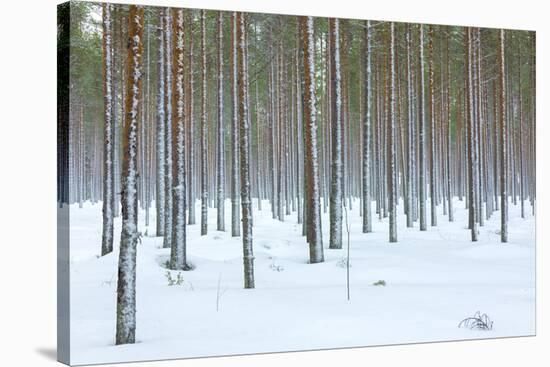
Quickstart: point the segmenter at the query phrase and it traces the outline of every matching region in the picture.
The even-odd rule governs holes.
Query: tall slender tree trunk
[[[136,321],[136,260],[138,236],[137,183],[137,132],[138,118],[142,109],[141,93],[142,61],[143,47],[142,43],[144,7],[131,5],[129,12],[128,36],[130,41],[128,49],[126,69],[128,76],[127,80],[126,109],[123,134],[123,148],[122,181],[123,185],[122,194],[122,227],[118,269],[117,300],[116,344],[135,343]]]
[[[170,264],[172,269],[183,270],[187,269],[186,260],[186,180],[185,133],[184,77],[184,13],[183,9],[172,8],[173,28],[173,37],[171,46],[173,50],[172,69],[172,103],[173,107],[172,112],[172,142],[173,172],[172,176],[173,180],[172,190],[173,198],[173,223]]]
[[[425,146],[426,148],[425,135],[426,120],[425,113],[425,84],[424,61],[424,26],[420,24],[419,41],[420,89],[419,114],[419,155],[418,159],[419,165],[419,213],[420,231],[427,231],[426,206],[426,189]]]
[[[217,93],[218,101],[217,119],[218,124],[217,128],[217,181],[217,194],[216,198],[217,216],[217,230],[221,231],[225,231],[225,162],[224,122],[223,99],[223,69],[224,65],[223,48],[223,13],[219,11],[217,24],[218,28],[218,81],[218,95]]]
[[[499,82],[500,86],[499,105],[500,129],[501,130],[500,139],[500,169],[501,173],[500,188],[501,210],[501,242],[505,243],[508,242],[508,190],[508,161],[507,163],[508,155],[507,147],[508,131],[507,120],[505,104],[506,100],[505,65],[505,32],[502,28],[499,32],[499,45],[498,49],[499,69]]]
[[[113,214],[114,188],[114,174],[113,170],[114,148],[114,144],[113,127],[114,123],[112,110],[113,105],[112,86],[113,79],[112,74],[112,29],[111,4],[102,4],[103,12],[103,80],[104,102],[104,145],[103,168],[103,218],[102,244],[101,255],[103,256],[113,251],[113,233],[114,229]]]
[[[468,126],[467,130],[468,152],[468,199],[469,221],[469,227],[471,231],[471,235],[472,241],[478,241],[478,230],[476,218],[476,207],[477,203],[475,199],[476,194],[477,176],[477,156],[475,150],[476,145],[474,140],[475,132],[475,119],[473,95],[472,48],[472,29],[467,27],[466,34],[466,68],[467,74],[466,78],[467,86],[467,110]]]
[[[193,20],[194,22],[193,10],[190,10],[188,25],[189,33],[189,42],[188,46],[189,52],[189,76],[188,80],[189,86],[188,104],[189,117],[188,115],[189,126],[188,139],[189,145],[188,149],[189,153],[188,162],[188,185],[189,189],[188,212],[188,224],[192,225],[196,223],[195,202],[196,204],[195,196],[196,192],[195,177],[195,128],[194,105],[194,43]]]
[[[330,203],[330,237],[329,248],[334,249],[342,249],[342,243],[342,172],[343,168],[342,141],[342,96],[340,54],[340,43],[339,20],[334,18],[329,18],[330,48],[330,67],[331,89],[331,136],[332,140],[331,145],[332,149],[331,160],[331,180]]]
[[[387,138],[388,144],[388,195],[389,217],[389,242],[397,242],[396,203],[397,196],[396,173],[396,144],[395,140],[396,136],[395,130],[396,120],[396,67],[395,44],[395,23],[391,21],[390,26],[390,110],[390,123],[388,126]]]
[[[304,68],[304,114],[305,136],[305,183],[306,187],[305,194],[307,230],[307,240],[309,244],[310,263],[318,263],[324,261],[321,226],[319,194],[320,196],[317,139],[317,130],[314,79],[315,81],[314,42],[314,35],[313,37],[314,24],[313,17],[299,17],[302,38],[302,48]]]
[[[201,235],[207,235],[208,217],[208,172],[207,168],[208,156],[208,139],[207,112],[207,80],[206,75],[207,71],[206,60],[206,11],[202,9],[200,15],[201,37],[201,73],[202,77],[201,88]]]
[[[164,75],[165,59],[164,36],[165,38],[164,25],[165,18],[164,13],[164,8],[159,8],[158,45],[158,81],[157,104],[157,127],[156,131],[157,137],[156,162],[156,236],[163,236],[165,227],[165,187],[164,182],[165,170],[165,105],[164,101],[165,97],[165,80]]]
[[[252,202],[251,198],[250,167],[249,132],[250,129],[248,115],[248,102],[246,98],[247,79],[245,62],[246,52],[246,25],[243,13],[237,12],[236,16],[237,30],[236,34],[238,43],[237,63],[238,75],[237,81],[238,87],[238,98],[239,103],[238,108],[239,132],[241,191],[241,202],[243,234],[243,255],[244,277],[244,288],[254,288],[254,265],[253,244],[252,221]]]
[[[429,78],[429,95],[430,117],[430,194],[431,216],[431,226],[437,226],[437,189],[436,185],[437,181],[436,164],[436,118],[435,113],[434,72],[433,40],[434,34],[433,25],[430,25],[428,35],[428,50],[429,54],[428,58]]]
[[[446,89],[446,105],[447,109],[446,138],[446,154],[447,176],[447,186],[448,208],[448,218],[450,222],[454,222],[454,217],[453,198],[454,194],[452,185],[454,176],[452,167],[451,150],[452,152],[451,125],[451,70],[451,62],[449,52],[449,40],[447,35],[446,44],[446,80],[447,84]],[[458,140],[458,133],[455,139]],[[455,143],[458,147],[458,143],[456,140]]]
[[[173,205],[172,185],[173,181],[172,177],[173,171],[172,167],[173,163],[172,151],[172,116],[173,118],[172,109],[173,109],[172,100],[172,19],[169,8],[165,8],[165,35],[164,39],[165,55],[166,64],[165,65],[165,91],[164,95],[165,99],[165,165],[164,169],[165,175],[165,226],[163,248],[170,248],[172,244],[172,231],[173,227],[172,223]]]
[[[372,111],[371,58],[371,44],[372,34],[370,21],[365,21],[364,37],[365,53],[366,60],[364,74],[366,81],[364,86],[365,90],[363,94],[365,114],[364,116],[363,129],[362,176],[363,224],[362,229],[364,233],[372,232],[371,192],[371,149]]]
[[[232,133],[231,160],[232,164],[231,169],[231,199],[232,213],[231,217],[232,229],[232,237],[240,236],[239,194],[239,178],[238,174],[239,166],[239,142],[238,138],[239,134],[238,115],[238,67],[237,63],[238,55],[238,47],[237,30],[238,26],[237,21],[237,12],[232,12],[232,53],[232,78],[231,82],[232,92]]]
[[[407,211],[406,213],[407,227],[413,227],[414,215],[414,198],[415,194],[413,187],[415,169],[414,162],[414,153],[416,142],[415,137],[413,103],[414,105],[413,86],[412,88],[413,81],[411,59],[411,45],[412,43],[410,25],[407,25],[406,34],[407,53],[406,57],[407,83],[407,152],[407,158],[406,190],[407,194],[406,198],[407,202]]]

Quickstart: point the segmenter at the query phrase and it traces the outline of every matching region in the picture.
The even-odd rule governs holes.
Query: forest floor
[[[230,227],[230,203],[226,203],[226,232],[215,231],[216,209],[209,209],[209,231],[207,236],[200,236],[200,207],[197,206],[197,225],[188,226],[187,253],[194,270],[181,273],[183,284],[169,286],[164,265],[169,257],[169,249],[162,249],[162,238],[144,235],[138,247],[137,280],[137,318],[136,345],[114,346],[118,249],[120,234],[120,216],[115,221],[115,251],[100,259],[101,235],[101,205],[71,206],[70,228],[71,244],[71,364],[83,364],[301,350],[530,335],[535,334],[535,218],[529,214],[525,220],[519,217],[519,206],[510,205],[509,244],[500,244],[500,213],[496,211],[480,230],[480,242],[471,243],[464,203],[456,200],[454,223],[440,213],[437,227],[428,227],[428,232],[420,232],[416,222],[414,228],[406,228],[401,209],[398,213],[398,243],[388,243],[388,220],[374,220],[372,234],[362,234],[357,201],[349,212],[350,234],[350,274],[351,300],[347,301],[345,260],[347,235],[344,222],[344,250],[328,250],[328,214],[323,214],[324,263],[308,264],[308,248],[295,214],[286,217],[284,222],[272,219],[268,201],[263,202],[263,210],[254,212],[255,289],[243,290],[242,246],[240,237],[232,238]],[[458,328],[459,322],[477,312],[486,313],[494,323],[492,331]],[[155,217],[152,209],[147,234],[155,234]],[[140,231],[145,232],[143,210],[139,219]],[[386,286],[372,285],[379,280],[385,280]],[[178,271],[170,271],[172,278],[177,278]]]

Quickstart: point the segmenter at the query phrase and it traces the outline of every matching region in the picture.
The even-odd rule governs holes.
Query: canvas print
[[[71,1],[58,6],[58,360],[72,365],[292,351],[535,335],[536,89],[536,36],[532,31],[365,20],[370,14],[358,14],[359,20]]]

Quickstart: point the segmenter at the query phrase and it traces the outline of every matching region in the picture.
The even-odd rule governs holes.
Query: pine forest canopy
[[[202,235],[219,230],[243,237],[244,288],[254,288],[253,210],[271,210],[274,221],[294,220],[301,225],[311,264],[324,261],[323,252],[345,246],[345,215],[358,202],[366,244],[374,221],[389,217],[388,242],[399,241],[398,217],[406,216],[406,227],[417,227],[422,231],[442,220],[454,221],[453,212],[468,210],[468,222],[463,225],[477,242],[480,226],[494,214],[500,216],[502,243],[508,240],[508,205],[521,205],[521,216],[534,215],[536,198],[535,33],[527,31],[337,19],[106,4],[70,2],[70,86],[68,192],[60,192],[60,201],[82,205],[86,201],[103,204],[102,256],[113,251],[113,217],[122,216],[117,312],[117,344],[135,342],[135,257],[140,234],[164,236],[164,246],[170,248],[170,268],[182,270],[191,269],[186,260],[186,226],[200,225]],[[150,210],[156,211],[156,233],[147,233]],[[208,210],[217,210],[217,223],[208,223]],[[136,209],[146,210],[145,223],[138,223]],[[224,201],[231,200],[231,212],[224,212]],[[329,223],[321,223],[321,213],[329,213]],[[329,236],[322,237],[322,228],[329,228]],[[194,212],[196,202],[200,202],[200,215]],[[444,218],[436,215],[442,207]]]

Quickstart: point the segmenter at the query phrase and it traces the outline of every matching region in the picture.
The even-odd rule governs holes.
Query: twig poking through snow
[[[460,328],[468,328],[472,330],[492,330],[493,323],[490,319],[486,314],[482,314],[478,310],[473,317],[469,317],[461,321],[458,326]]]

